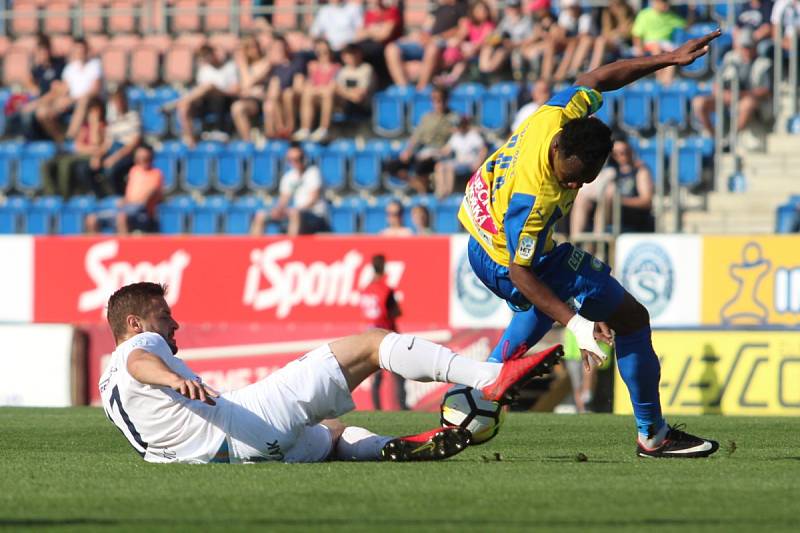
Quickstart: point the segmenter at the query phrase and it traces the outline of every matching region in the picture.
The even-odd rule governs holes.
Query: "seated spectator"
[[[640,11],[635,18],[632,30],[634,53],[638,56],[649,54],[654,55],[672,50],[676,47],[670,40],[674,30],[685,28],[688,23],[672,9],[669,0],[653,0],[651,6]],[[670,84],[675,75],[675,66],[659,70],[656,76],[661,83]]]
[[[49,106],[54,105],[58,99],[62,99],[63,105],[67,105],[68,95],[61,79],[66,63],[63,57],[53,55],[50,40],[46,35],[38,35],[34,52],[34,63],[24,86],[26,93],[20,108],[9,121],[17,124],[26,140],[35,140],[41,138],[41,133],[36,120],[36,113],[38,109],[45,109]]]
[[[536,79],[540,79],[549,82],[552,77],[556,53],[556,42],[563,42],[563,29],[559,27],[550,9],[549,0],[537,0],[534,4],[535,9],[533,13],[534,28],[530,38],[523,46],[521,53],[522,57],[530,64],[530,74]]]
[[[635,158],[631,146],[626,140],[619,139],[614,142],[609,163],[594,182],[582,187],[577,196],[570,217],[570,231],[573,236],[586,230],[592,211],[602,201],[604,205],[605,221],[595,217],[594,230],[598,233],[603,232],[612,218],[613,199],[617,189],[621,199],[622,232],[654,232],[654,221],[652,213],[652,203],[654,188],[651,171],[643,162]]]
[[[584,12],[580,4],[580,0],[560,0],[561,9],[557,21],[559,31],[554,34],[554,44],[557,52],[563,52],[562,60],[554,76],[555,81],[562,81],[566,79],[574,79],[588,57],[589,53],[593,46],[596,30],[590,13]]]
[[[422,33],[414,38],[390,43],[386,47],[385,52],[386,64],[394,84],[401,86],[409,85],[403,59],[423,59],[417,84],[418,89],[424,89],[431,81],[441,66],[442,55],[449,40],[458,36],[460,20],[467,15],[467,9],[466,2],[459,0],[440,0],[432,12],[426,19]],[[421,50],[416,49],[421,45]]]
[[[608,6],[601,13],[601,33],[595,40],[592,56],[588,70],[593,70],[605,63],[607,54],[611,53],[617,56],[630,48],[632,44],[632,30],[634,22],[634,10],[625,0],[610,0]]]
[[[522,79],[522,68],[518,50],[527,45],[531,38],[533,31],[533,24],[531,18],[522,12],[521,0],[507,0],[503,12],[503,16],[494,32],[481,47],[479,58],[479,71],[485,75],[496,73],[507,64],[510,57],[514,79]]]
[[[433,234],[430,221],[430,213],[427,207],[418,204],[411,208],[411,217],[414,235],[429,235]]]
[[[734,29],[734,39],[736,39],[738,32],[742,30],[749,30],[756,44],[757,51],[759,56],[769,56],[772,46],[772,38],[773,28],[771,20],[771,16],[773,11],[773,4],[772,0],[750,0],[746,3],[737,6],[735,26]]]
[[[780,44],[784,50],[789,51],[791,48],[791,43],[793,39],[797,39],[800,32],[800,2],[797,0],[777,0],[774,5],[770,18],[773,28],[777,28],[778,24],[782,29],[783,40]]]
[[[467,182],[484,161],[488,153],[486,141],[477,128],[473,127],[469,117],[463,116],[457,122],[453,128],[453,132],[442,152],[442,159],[435,164],[434,193],[438,198],[442,198],[454,192],[463,192]]]
[[[59,144],[66,138],[75,139],[85,121],[89,103],[101,94],[102,86],[102,65],[99,58],[90,58],[88,45],[84,39],[78,38],[73,43],[70,62],[64,67],[61,76],[63,84],[55,84],[51,87],[56,91],[52,98],[48,98],[36,106],[35,115],[37,122],[49,137]],[[72,113],[66,135],[62,130],[60,122],[62,115],[71,109]]]
[[[531,85],[531,101],[522,106],[517,112],[513,120],[511,128],[512,132],[516,131],[527,118],[532,115],[551,98],[551,91],[550,84],[540,80]]]
[[[412,236],[414,233],[412,229],[404,225],[404,205],[398,200],[391,200],[386,207],[386,217],[387,227],[380,231],[380,235],[394,237],[403,237]]]
[[[491,36],[497,26],[487,3],[480,0],[471,5],[468,16],[461,19],[457,35],[449,40],[442,56],[444,70],[450,70],[439,79],[438,83],[448,86],[453,86],[460,80],[470,62],[477,61],[481,48]]]
[[[442,151],[450,137],[455,116],[447,110],[447,93],[445,89],[436,86],[431,93],[433,109],[422,117],[419,123],[410,136],[407,146],[400,154],[398,159],[386,162],[385,170],[403,180],[408,182],[409,186],[421,194],[427,193],[430,185],[430,175],[434,169],[436,161],[441,158]]]
[[[269,57],[271,67],[266,80],[266,98],[262,107],[264,122],[264,133],[267,138],[290,138],[296,128],[295,116],[296,110],[296,101],[302,93],[305,77],[303,60],[299,57],[294,57],[290,50],[287,41],[281,37],[275,37],[270,48]]]
[[[269,61],[263,52],[257,38],[251,35],[243,38],[240,46],[233,56],[237,69],[239,84],[239,90],[238,99],[231,105],[231,114],[237,133],[242,140],[249,142],[251,138],[252,123],[259,113],[266,93],[264,81],[269,73],[270,67]]]
[[[390,0],[367,0],[363,26],[357,33],[357,45],[362,49],[364,60],[371,65],[376,73],[380,87],[387,85],[391,80],[386,64],[384,52],[387,45],[402,37],[404,29],[403,13],[401,7]]]
[[[108,120],[104,153],[101,166],[97,160],[91,170],[97,172],[102,172],[106,188],[114,194],[120,195],[124,194],[128,174],[134,163],[134,154],[136,149],[142,142],[141,118],[138,111],[130,109],[125,89],[122,85],[111,94],[107,114]]]
[[[361,2],[337,0],[328,0],[327,4],[320,7],[313,21],[310,31],[311,38],[327,40],[335,52],[339,52],[348,44],[355,42],[359,30],[363,24],[363,14]]]
[[[737,34],[733,50],[725,54],[721,68],[723,78],[727,80],[738,78],[740,88],[736,129],[743,132],[763,107],[763,115],[769,116],[770,110],[768,105],[772,94],[772,63],[770,59],[757,56],[755,43],[750,32],[742,29]],[[714,86],[712,94],[696,96],[692,101],[693,111],[702,125],[704,134],[708,136],[713,135],[714,126],[710,117],[715,108],[715,98],[719,88]],[[730,106],[731,92],[727,89],[722,96],[726,106]],[[753,144],[758,141],[750,140]],[[748,148],[757,148],[753,145]],[[745,137],[743,141],[749,140]]]
[[[223,61],[222,57],[209,45],[204,45],[199,48],[197,55],[199,65],[196,77],[196,86],[175,102],[164,106],[163,111],[168,112],[174,107],[177,111],[177,116],[181,129],[183,142],[191,148],[197,144],[197,138],[194,129],[193,121],[195,117],[204,117],[210,114],[216,117],[215,131],[223,131],[225,127],[225,120],[239,90],[237,71],[236,66],[233,61]]]
[[[308,75],[305,81],[301,98],[300,121],[300,128],[294,135],[294,140],[306,140],[311,134],[311,128],[318,108],[320,116],[320,129],[314,132],[314,137],[327,136],[327,132],[330,126],[337,84],[336,76],[342,66],[335,61],[330,45],[323,39],[317,39],[314,44],[315,58],[307,64]]]
[[[262,235],[268,224],[278,224],[290,236],[310,234],[329,231],[327,204],[323,197],[321,172],[317,166],[306,166],[305,155],[300,145],[295,143],[287,150],[286,159],[290,168],[281,178],[279,190],[280,194],[278,202],[269,212],[259,211],[255,216],[251,226],[251,233],[256,236]]]
[[[93,234],[105,229],[114,228],[119,235],[126,235],[133,231],[146,232],[156,232],[158,227],[156,209],[162,198],[163,176],[161,171],[153,166],[153,149],[146,145],[141,145],[136,148],[134,159],[136,164],[130,169],[124,196],[115,209],[87,215],[86,222],[87,233]]]
[[[45,195],[57,195],[67,199],[77,193],[94,192],[97,196],[102,196],[109,192],[105,190],[93,179],[91,168],[99,169],[103,156],[107,150],[106,135],[105,107],[102,101],[96,98],[89,102],[85,122],[82,126],[75,141],[74,152],[70,153],[65,152],[57,154],[53,159],[43,163],[41,170],[44,191]]]

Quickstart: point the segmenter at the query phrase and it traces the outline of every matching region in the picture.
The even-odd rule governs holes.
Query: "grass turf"
[[[143,462],[97,408],[37,409],[0,408],[0,529],[107,530],[195,530],[226,529],[386,531],[405,529],[448,531],[477,530],[641,531],[645,530],[708,531],[796,530],[800,480],[799,419],[780,418],[686,417],[690,431],[719,438],[723,449],[708,460],[653,460],[634,457],[631,418],[609,415],[573,416],[510,414],[500,435],[487,445],[477,446],[446,462],[416,464],[358,463],[223,465],[153,465]],[[428,429],[436,418],[428,413],[353,413],[345,421],[392,434]]]

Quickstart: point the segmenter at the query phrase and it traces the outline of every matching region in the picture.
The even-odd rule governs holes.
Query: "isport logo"
[[[465,251],[459,258],[456,268],[455,275],[455,283],[456,295],[461,304],[466,312],[473,317],[480,319],[492,316],[502,304],[501,300],[488,290],[476,276],[473,272],[468,260],[468,255]]]
[[[669,254],[659,245],[651,242],[637,244],[626,257],[622,267],[622,282],[625,288],[646,307],[652,318],[657,318],[668,306],[673,296],[674,270]]]

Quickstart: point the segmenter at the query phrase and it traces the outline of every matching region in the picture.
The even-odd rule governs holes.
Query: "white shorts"
[[[230,463],[271,460],[287,462],[317,462],[325,460],[331,452],[333,442],[328,428],[319,424],[322,420],[336,418],[355,408],[343,371],[327,344],[308,353],[258,382],[223,396],[232,403],[228,429]]]

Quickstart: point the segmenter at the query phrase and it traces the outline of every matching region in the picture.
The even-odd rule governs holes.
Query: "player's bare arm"
[[[202,401],[210,405],[215,405],[214,397],[219,396],[204,384],[191,379],[187,379],[171,370],[160,357],[144,350],[135,350],[128,356],[127,368],[130,375],[141,383],[153,386],[169,387],[189,399]]]
[[[576,84],[596,89],[601,92],[616,90],[637,80],[661,69],[672,66],[682,66],[690,64],[709,51],[709,43],[721,35],[721,31],[719,29],[704,36],[687,41],[680,47],[672,51],[650,56],[640,57],[616,61],[581,75],[576,79]]]

